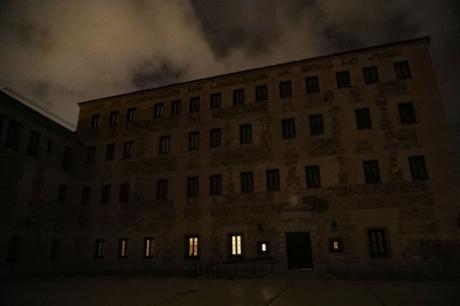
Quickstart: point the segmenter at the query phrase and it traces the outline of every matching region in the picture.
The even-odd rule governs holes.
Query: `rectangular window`
[[[107,144],[106,146],[106,150],[105,159],[106,161],[110,161],[114,160],[115,154],[115,144]]]
[[[197,236],[186,236],[185,240],[186,246],[186,259],[199,258],[199,237]]]
[[[367,184],[371,184],[380,183],[381,179],[380,178],[379,168],[378,161],[376,160],[370,160],[368,161],[363,161],[363,166],[365,179],[365,183]]]
[[[175,101],[171,101],[171,115],[179,115],[181,112],[181,100],[173,100]]]
[[[343,251],[343,243],[342,239],[339,239],[335,238],[333,239],[329,239],[329,251],[332,253],[342,253]]]
[[[336,73],[337,88],[342,88],[349,87],[351,86],[351,82],[350,78],[349,71],[341,71]]]
[[[252,128],[251,124],[243,124],[245,125],[240,125],[240,143],[243,144],[251,143],[252,141]]]
[[[66,146],[65,145],[63,157],[62,168],[65,170],[69,170],[70,168],[71,163],[71,159],[72,149]]]
[[[127,254],[128,240],[127,238],[122,238],[120,239],[119,240],[119,253],[118,251],[119,258],[127,258]]]
[[[375,229],[368,229],[368,239],[369,253],[371,257],[388,257],[389,255],[389,246],[386,235],[386,230],[381,228],[377,228]]]
[[[20,145],[21,136],[23,128],[23,125],[16,121],[12,120],[10,120],[8,125],[7,134],[6,132],[5,146],[6,146],[14,150],[18,150]]]
[[[116,127],[118,123],[118,119],[119,111],[113,111],[110,113],[109,122],[109,126],[112,128]]]
[[[126,121],[127,123],[131,123],[136,121],[136,110],[138,109],[134,108],[130,108],[127,110],[127,114]]]
[[[0,114],[0,143],[3,143],[3,137],[4,125],[6,121],[6,119],[4,115],[2,114]]]
[[[170,136],[161,136],[159,139],[159,154],[165,154],[169,153],[170,147],[169,149],[170,143]]]
[[[91,128],[94,129],[99,128],[100,124],[100,119],[101,115],[99,114],[94,114],[93,116],[92,114],[91,124]]]
[[[287,119],[283,119],[282,122],[282,131],[283,139],[291,139],[296,137],[295,123],[295,119],[293,118],[289,118]]]
[[[268,100],[268,86],[266,85],[260,85],[255,87],[255,92],[256,102],[259,102]]]
[[[222,146],[221,145],[221,135],[222,133],[220,128],[215,128],[217,129],[211,129],[210,132],[210,147],[214,147],[213,148]]]
[[[10,242],[8,250],[7,258],[7,262],[10,263],[17,263],[19,260],[22,254],[22,249],[23,241],[22,237],[18,236],[12,236]]]
[[[253,172],[242,172],[241,175],[241,192],[244,193],[252,193],[254,189],[253,176]]]
[[[187,197],[198,197],[199,195],[199,178],[195,176],[196,177],[188,177],[187,180]]]
[[[168,180],[164,179],[160,179],[158,180],[157,181],[157,187],[156,198],[159,200],[167,199],[168,187]]]
[[[424,156],[413,156],[409,157],[409,162],[411,173],[412,179],[415,180],[426,180],[428,179],[428,175]]]
[[[245,103],[245,100],[244,89],[237,89],[233,91],[233,105],[241,105]]]
[[[367,67],[363,68],[363,72],[365,84],[371,84],[378,83],[379,81],[378,71],[376,66],[371,66],[373,67]]]
[[[130,184],[126,183],[124,183],[120,185],[120,189],[119,200],[121,202],[127,202],[129,201],[130,191]]]
[[[55,238],[51,240],[51,243],[49,259],[50,262],[55,262],[58,260],[60,248],[60,240]]]
[[[214,93],[210,95],[210,109],[217,109],[221,108],[221,93]]]
[[[111,185],[103,185],[101,189],[101,203],[104,204],[109,204],[110,202],[111,189]]]
[[[403,103],[399,103],[398,106],[399,115],[401,124],[411,124],[416,123],[416,117],[414,109],[413,104],[412,102],[405,102]]]
[[[371,129],[372,127],[371,119],[370,114],[369,108],[362,108],[360,109],[356,109],[355,111],[355,115],[357,127],[357,129],[361,130],[366,129]]]
[[[199,149],[200,139],[199,135],[200,136],[199,132],[189,132],[188,139],[188,150],[191,151],[198,151]]]
[[[93,147],[88,147],[87,151],[87,155],[86,162],[89,163],[93,163],[95,162],[96,148],[95,146],[91,146]]]
[[[165,110],[164,103],[157,103],[155,104],[154,105],[154,118],[159,118],[164,117]]]
[[[210,178],[210,195],[214,196],[223,194],[222,193],[222,176],[220,175],[211,175]]]
[[[27,154],[32,157],[37,158],[38,158],[40,146],[40,138],[41,136],[39,132],[33,130],[31,131],[30,132],[30,136],[29,145],[27,149]]]
[[[67,186],[63,185],[59,185],[58,190],[57,199],[57,203],[64,206],[66,197],[67,191]]]
[[[95,249],[95,258],[98,259],[103,259],[104,257],[104,239],[98,239],[96,240]]]
[[[311,76],[313,77],[308,77],[305,79],[306,89],[306,93],[309,94],[315,93],[319,92],[319,77],[317,76]]]
[[[243,256],[243,243],[242,234],[238,233],[233,233],[228,235],[229,239],[229,256],[232,257],[238,257]]]
[[[123,159],[130,159],[133,157],[134,145],[134,144],[131,140],[130,142],[125,142],[124,145],[123,155]]]
[[[310,115],[309,117],[310,135],[314,136],[317,135],[321,135],[324,133],[323,118],[322,114],[319,114],[315,115]]]
[[[280,182],[279,169],[269,169],[271,170],[266,170],[266,175],[267,191],[279,191],[280,189]]]
[[[270,254],[270,249],[269,242],[265,241],[259,241],[258,243],[257,241],[258,249],[258,253],[263,255],[266,254]]]
[[[89,187],[84,187],[82,188],[81,199],[81,204],[82,206],[86,206],[89,205],[90,201],[91,193],[91,188]]]
[[[144,239],[144,258],[153,258],[154,254],[154,238],[150,237],[148,237]]]
[[[320,167],[317,165],[314,165],[310,166],[306,166],[305,168],[306,180],[307,188],[320,188],[321,186],[320,171]]]
[[[53,142],[51,139],[48,139],[47,142],[47,147],[46,151],[47,153],[51,153],[52,152],[52,148]]]
[[[395,73],[396,73],[396,77],[398,80],[411,78],[411,73],[409,65],[410,64],[406,61],[402,61],[404,62],[398,62],[394,63]]]
[[[293,96],[292,95],[292,85],[291,81],[284,81],[279,83],[279,90],[280,98],[289,97]]]
[[[190,103],[189,108],[189,112],[192,113],[199,112],[200,110],[200,97],[191,97],[189,103]]]

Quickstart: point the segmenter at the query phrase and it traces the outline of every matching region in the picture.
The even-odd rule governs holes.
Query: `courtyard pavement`
[[[460,306],[460,282],[397,282],[319,280],[286,277],[276,278],[213,280],[177,278],[164,278],[134,277],[76,276],[74,277],[62,277],[32,278],[0,282],[0,306],[32,305],[61,306],[108,306],[199,305],[207,306],[246,305],[250,306],[267,305],[277,306],[281,305],[330,306],[343,305],[364,306],[451,306]]]

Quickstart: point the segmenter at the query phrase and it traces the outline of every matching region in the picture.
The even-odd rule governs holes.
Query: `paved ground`
[[[460,306],[460,282],[367,282],[339,281],[331,280],[325,281],[297,278],[277,278],[230,280],[215,280],[209,281],[192,279],[133,277],[80,277],[55,277],[40,279],[17,280],[9,282],[0,282],[0,306],[27,305],[66,306],[70,305],[101,306],[193,305],[207,306],[246,305],[250,306],[267,305],[277,306],[281,305],[332,306],[340,305],[367,306],[427,306]]]

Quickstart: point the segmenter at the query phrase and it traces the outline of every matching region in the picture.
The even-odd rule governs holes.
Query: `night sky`
[[[79,1],[50,0],[34,1],[0,0],[0,87],[13,89],[66,120],[75,123],[78,115],[76,102],[218,74],[395,41],[430,35],[432,39],[431,51],[454,142],[460,147],[460,5],[458,0],[386,0],[348,1],[330,0],[229,0],[149,1],[145,0]]]

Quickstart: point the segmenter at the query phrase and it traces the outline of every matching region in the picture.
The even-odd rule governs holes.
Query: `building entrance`
[[[288,269],[311,269],[313,268],[311,251],[310,232],[287,232],[286,235],[286,247],[287,255]]]

